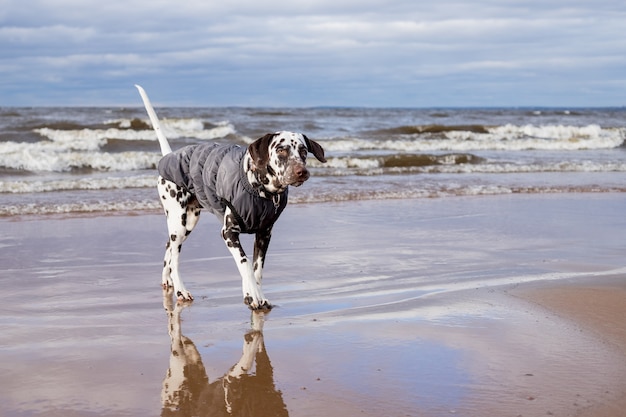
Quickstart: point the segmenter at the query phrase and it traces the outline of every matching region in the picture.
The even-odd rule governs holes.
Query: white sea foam
[[[568,193],[589,193],[622,192],[626,191],[626,187],[614,186],[584,185],[552,185],[532,186],[497,184],[469,184],[465,182],[457,183],[436,183],[420,182],[414,186],[408,187],[404,185],[387,184],[385,189],[378,188],[366,189],[350,189],[339,192],[327,192],[317,189],[306,189],[294,196],[290,196],[290,204],[371,200],[407,199],[434,198],[517,194],[545,194]]]
[[[0,216],[40,215],[79,213],[112,212],[117,212],[149,210],[158,210],[161,208],[158,199],[152,200],[123,200],[104,202],[83,202],[50,204],[38,204],[34,203],[24,204],[8,204],[0,207]]]
[[[94,150],[104,145],[108,139],[129,140],[138,140],[155,141],[156,137],[153,131],[145,130],[129,130],[113,128],[105,129],[92,129],[70,130],[42,128],[34,131],[50,141],[53,144],[67,149],[88,150]]]
[[[452,174],[471,173],[499,174],[518,173],[580,172],[626,172],[626,162],[609,161],[605,162],[579,161],[555,163],[529,164],[498,163],[490,164],[470,164],[448,165],[436,165],[424,167],[414,167],[409,170],[413,172],[430,173],[448,173]]]
[[[91,149],[100,146],[108,139],[127,140],[139,140],[156,141],[156,136],[152,129],[137,130],[129,128],[132,122],[127,119],[116,121],[120,128],[71,130],[43,128],[34,130],[40,135],[54,142],[62,143],[75,149],[84,149],[84,145]],[[234,126],[228,122],[221,122],[213,128],[205,129],[204,124],[201,119],[162,119],[161,124],[162,131],[168,139],[174,139],[188,137],[204,140],[211,140],[224,137],[235,132]],[[149,126],[149,121],[144,122]]]
[[[333,202],[348,201],[402,199],[437,198],[465,196],[520,194],[577,193],[626,192],[624,187],[589,185],[559,185],[525,186],[514,185],[451,183],[444,184],[438,183],[421,182],[412,187],[396,184],[388,184],[384,189],[378,188],[357,188],[339,192],[317,187],[299,192],[289,198],[291,204]],[[158,198],[115,198],[111,197],[98,201],[70,201],[17,203],[13,202],[0,205],[0,216],[43,215],[57,214],[107,212],[127,212],[150,211],[160,212],[162,208]]]
[[[77,190],[118,189],[152,187],[157,173],[141,174],[142,170],[154,169],[160,157],[158,153],[135,152],[113,153],[88,153],[74,152],[50,155],[42,151],[30,151],[28,159],[23,156],[14,159],[15,154],[0,154],[0,163],[11,168],[33,171],[64,172],[73,167],[87,167],[104,172],[139,171],[136,175],[120,177],[73,176],[61,179],[42,180],[27,178],[0,182],[0,193],[28,193],[67,190]],[[375,176],[385,174],[434,173],[457,174],[500,174],[523,173],[574,172],[626,172],[626,161],[594,161],[586,160],[574,161],[531,163],[490,162],[473,164],[465,163],[455,163],[420,166],[405,166],[385,168],[384,158],[375,158],[329,157],[327,165],[311,160],[309,164],[314,171],[314,176],[325,177],[343,177],[353,175]]]
[[[626,130],[622,129],[604,129],[597,125],[590,125],[581,127],[558,125],[535,126],[531,125],[518,126],[507,124],[507,125],[489,128],[489,133],[479,133],[456,131],[447,132],[446,136],[450,139],[482,143],[488,146],[484,149],[505,150],[570,150],[593,149],[609,149],[621,146],[624,142]]]
[[[605,128],[595,125],[590,125],[581,127],[556,125],[536,126],[531,125],[517,126],[508,124],[503,126],[489,128],[487,133],[458,130],[447,131],[438,136],[420,134],[398,135],[385,140],[369,140],[356,137],[326,140],[322,142],[326,150],[337,152],[349,152],[359,150],[388,150],[402,152],[421,152],[450,151],[463,152],[481,150],[517,151],[524,150],[569,150],[612,149],[623,145],[626,137],[626,129],[620,128]]]
[[[136,188],[142,188],[155,187],[157,175],[155,172],[153,175],[142,175],[126,177],[100,177],[96,178],[92,177],[68,178],[45,180],[28,180],[0,181],[0,193],[34,193],[60,191],[81,190],[110,190]]]
[[[349,169],[374,169],[382,167],[381,159],[362,157],[353,157],[355,151],[375,151],[403,153],[436,152],[440,151],[463,152],[486,150],[513,151],[530,150],[565,150],[612,149],[623,145],[626,134],[626,129],[609,129],[594,125],[580,127],[556,125],[539,126],[527,125],[523,126],[506,125],[490,128],[487,133],[452,130],[435,137],[420,135],[398,135],[388,140],[348,137],[321,141],[327,152],[346,153],[352,156],[330,158],[326,168]],[[118,128],[70,130],[43,128],[35,131],[46,139],[39,142],[0,142],[0,166],[14,170],[63,172],[78,168],[88,168],[105,171],[138,170],[154,167],[159,157],[157,145],[154,153],[134,151],[115,153],[101,152],[109,139],[136,141],[156,141],[154,133],[151,129],[137,130],[123,128],[130,125],[130,119],[117,120]],[[235,132],[234,126],[224,121],[214,128],[205,129],[201,119],[190,118],[186,119],[163,119],[163,131],[172,139],[187,137],[203,140],[210,140],[223,137]],[[617,170],[624,169],[618,163]]]
[[[367,158],[345,157],[329,157],[324,165],[314,160],[308,161],[308,166],[317,167],[325,169],[339,168],[346,169],[356,168],[365,169],[379,168],[382,164],[381,158]]]
[[[626,161],[593,161],[589,160],[554,162],[530,163],[514,163],[498,161],[494,161],[483,163],[457,163],[454,155],[442,155],[437,157],[437,162],[430,165],[385,167],[385,157],[360,158],[348,157],[329,157],[325,165],[313,160],[309,162],[309,166],[316,170],[316,175],[329,176],[364,175],[377,175],[385,173],[506,173],[534,173],[557,172],[626,172]]]
[[[0,167],[18,170],[33,171],[61,172],[79,168],[88,168],[105,171],[140,170],[154,168],[160,157],[156,143],[154,153],[133,151],[115,153],[101,152],[102,147],[111,139],[134,141],[156,141],[155,133],[152,129],[138,130],[118,128],[69,130],[42,128],[34,131],[46,139],[39,142],[0,142]],[[205,129],[201,119],[164,119],[163,130],[170,139],[189,137],[204,140],[213,140],[235,132],[234,128],[229,122],[224,122],[213,128]],[[130,126],[130,120],[117,121],[121,127]]]
[[[212,128],[206,129],[205,124],[201,119],[195,118],[176,118],[172,119],[164,118],[160,120],[161,128],[167,138],[174,139],[184,137],[191,137],[204,140],[210,140],[220,138],[235,133],[235,128],[230,122],[226,121],[219,122]],[[117,120],[120,128],[130,128],[132,120],[126,119]],[[146,125],[150,126],[149,119],[142,120]],[[152,134],[152,138],[154,138],[154,132],[149,130]]]
[[[14,170],[37,171],[60,172],[69,171],[76,168],[89,168],[104,171],[118,171],[139,170],[155,168],[161,156],[158,152],[144,152],[134,151],[114,153],[68,149],[56,143],[43,142],[33,143],[24,143],[6,142],[0,144],[0,166]]]

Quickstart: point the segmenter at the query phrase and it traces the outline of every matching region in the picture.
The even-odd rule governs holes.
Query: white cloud
[[[293,105],[485,105],[488,99],[491,105],[553,105],[574,100],[580,105],[621,104],[626,94],[616,86],[623,86],[626,42],[622,32],[626,24],[626,9],[619,1],[465,1],[443,0],[434,4],[417,3],[412,0],[315,0],[292,2],[239,0],[229,1],[205,0],[178,2],[167,0],[88,1],[84,0],[31,0],[26,8],[22,2],[4,0],[0,6],[0,69],[4,78],[0,87],[1,104],[46,104],[46,90],[55,89],[55,105],[67,88],[67,104],[80,103],[77,93],[82,88],[98,94],[104,104],[134,100],[133,82],[144,82],[170,86],[169,102],[204,105],[265,103]],[[603,96],[582,94],[586,85],[607,93]],[[17,97],[30,97],[31,102],[18,102]]]

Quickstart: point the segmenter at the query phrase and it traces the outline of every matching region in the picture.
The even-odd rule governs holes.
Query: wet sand
[[[159,286],[166,231],[162,214],[29,217],[0,219],[0,281],[4,290],[0,296],[0,416],[193,416],[197,415],[314,416],[621,416],[626,408],[626,271],[624,267],[626,195],[620,194],[569,194],[356,202],[289,206],[275,228],[265,271],[264,292],[276,306],[269,314],[252,314],[242,303],[237,269],[219,237],[218,222],[206,212],[182,250],[182,275],[196,299],[189,305],[176,304]]]

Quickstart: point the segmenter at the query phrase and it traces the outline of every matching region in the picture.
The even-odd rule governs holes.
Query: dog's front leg
[[[257,283],[252,265],[246,255],[241,244],[239,237],[241,230],[235,219],[229,207],[225,213],[222,231],[222,236],[228,249],[236,262],[238,269],[242,279],[242,290],[244,299],[244,303],[254,310],[271,307],[268,301],[264,296],[261,289],[261,285]]]
[[[268,249],[271,237],[272,228],[271,227],[267,229],[256,233],[254,245],[254,252],[253,256],[254,260],[253,265],[254,274],[257,285],[261,288],[262,286],[262,275],[265,259],[266,254]]]

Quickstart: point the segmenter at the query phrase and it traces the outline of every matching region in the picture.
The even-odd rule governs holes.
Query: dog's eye
[[[305,148],[300,148],[299,150],[299,154],[301,158],[303,161],[306,160],[308,154],[308,150]]]
[[[287,157],[289,156],[289,152],[287,148],[281,147],[283,148],[277,148],[276,152],[279,157]]]

